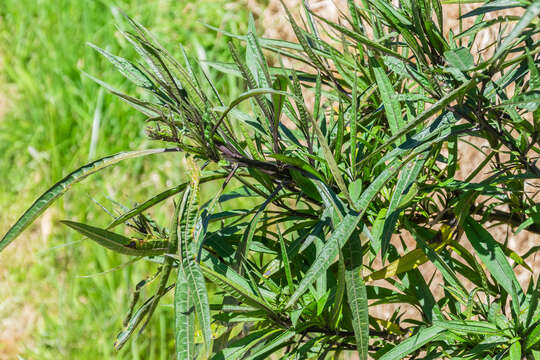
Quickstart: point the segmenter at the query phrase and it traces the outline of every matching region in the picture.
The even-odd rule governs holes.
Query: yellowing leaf
[[[415,249],[381,269],[368,275],[369,276],[364,277],[364,281],[367,282],[389,278],[396,275],[412,270],[425,263],[428,259],[427,257],[421,249]]]

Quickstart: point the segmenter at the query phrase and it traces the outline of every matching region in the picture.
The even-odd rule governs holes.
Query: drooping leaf
[[[186,182],[173,188],[164,191],[156,195],[131,209],[121,215],[115,219],[112,223],[108,225],[107,229],[110,229],[122,223],[124,223],[130,219],[142,213],[146,210],[163,201],[185,190],[190,182]],[[206,176],[200,179],[201,184],[215,180],[224,178],[228,175],[224,174],[216,174],[212,175]]]
[[[54,185],[38,198],[31,206],[8,231],[0,241],[0,251],[2,250],[18,236],[42,213],[57,199],[62,196],[65,192],[69,190],[72,185],[101,170],[107,167],[127,159],[154,154],[167,152],[178,151],[178,148],[163,148],[159,149],[154,149],[126,152],[120,153],[97,160],[79,168],[68,175]]]
[[[501,285],[507,293],[511,295],[514,304],[521,304],[517,295],[522,294],[522,290],[509,263],[503,251],[497,242],[493,238],[489,232],[482,227],[482,226],[470,216],[466,218],[463,226],[468,239],[475,250],[477,254],[491,274],[494,280]]]
[[[249,360],[265,358],[270,354],[278,349],[283,347],[290,343],[291,339],[296,335],[294,329],[287,329],[267,342],[253,353],[246,357],[246,360]]]
[[[153,301],[154,301],[154,297],[151,297],[134,313],[129,321],[122,331],[118,334],[115,341],[114,346],[116,350],[120,350],[125,344],[141,322],[147,314],[150,308]],[[175,287],[174,284],[165,289],[164,294],[168,293],[172,289]]]
[[[230,360],[240,359],[254,347],[259,344],[261,340],[273,335],[280,330],[274,329],[275,330],[267,329],[263,329],[258,331],[254,331],[247,335],[227,345],[227,348],[224,349],[215,354],[211,359],[214,360]]]
[[[298,300],[315,280],[321,274],[334,262],[338,254],[339,250],[353,233],[361,218],[359,215],[352,213],[346,215],[333,232],[322,249],[319,255],[304,276],[287,303],[285,308],[291,308]]]
[[[219,286],[231,296],[242,302],[262,310],[274,316],[276,313],[275,309],[263,299],[253,293],[250,289],[249,281],[244,278],[239,274],[216,258],[208,254],[208,255],[200,265],[204,275],[212,282]]]
[[[372,273],[364,277],[364,282],[369,282],[377,280],[386,279],[398,275],[416,268],[421,265],[427,262],[427,258],[421,249],[415,249],[405,254],[398,259],[392,262],[383,268]]]
[[[164,240],[154,241],[156,240],[146,241],[134,238],[130,238],[96,227],[81,223],[70,221],[62,221],[62,223],[66,225],[93,240],[102,246],[118,253],[134,256],[153,256],[165,254],[169,247],[169,242]]]
[[[251,248],[251,243],[254,235],[257,228],[257,225],[264,211],[281,189],[281,185],[274,190],[274,191],[260,206],[250,222],[248,226],[248,230],[244,232],[244,235],[240,244],[237,249],[235,257],[237,270],[241,273],[243,272],[241,264],[248,259],[248,254]]]
[[[429,327],[423,327],[418,330],[418,332],[411,336],[394,347],[389,351],[384,354],[379,360],[388,360],[403,359],[407,355],[420,348],[427,343],[431,341],[445,330],[443,328],[436,326]]]

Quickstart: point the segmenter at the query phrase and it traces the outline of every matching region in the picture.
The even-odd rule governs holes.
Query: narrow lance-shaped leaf
[[[130,303],[128,311],[124,319],[123,323],[124,327],[128,325],[132,318],[134,309],[141,294],[142,289],[151,283],[157,278],[161,271],[161,268],[158,268],[157,272],[153,275],[145,278],[137,283]],[[131,261],[133,262],[137,260],[137,259]]]
[[[442,332],[445,330],[441,327],[435,326],[430,326],[432,327],[422,328],[415,334],[403,341],[387,352],[383,356],[378,359],[381,360],[389,360],[402,359],[406,357],[407,355],[420,348],[424,345],[432,340]]]
[[[136,256],[153,256],[165,254],[169,246],[169,242],[164,240],[162,241],[148,241],[132,238],[128,238],[122,235],[118,234],[96,227],[81,223],[70,221],[62,221],[62,223],[66,225],[93,240],[102,246],[116,252],[127,255]]]
[[[450,138],[448,142],[448,156],[447,177],[449,178],[453,178],[456,172],[458,163],[458,138],[459,137],[455,136],[451,138]]]
[[[267,358],[273,352],[289,344],[291,339],[296,335],[294,329],[287,329],[277,336],[265,344],[252,354],[245,359],[250,360],[256,359]]]
[[[136,151],[119,153],[114,155],[102,158],[79,168],[68,175],[54,185],[36,200],[31,206],[8,231],[0,241],[0,251],[2,250],[18,236],[42,213],[57,199],[63,195],[74,184],[84,179],[88,176],[123,160],[148,155],[166,152],[179,151],[177,148],[161,148],[159,149],[153,149]]]
[[[358,97],[358,74],[355,66],[354,77],[354,81],[352,93],[352,107],[350,123],[350,160],[352,175],[355,179],[357,174],[357,169],[356,165],[357,161],[357,123],[359,111],[359,107],[362,101]],[[347,0],[350,2],[355,3],[351,0]]]
[[[242,262],[246,260],[248,256],[249,251],[251,247],[251,243],[261,216],[268,205],[281,189],[281,185],[279,185],[269,197],[265,201],[259,208],[256,213],[253,217],[248,226],[248,229],[244,233],[242,240],[237,249],[235,256],[236,266],[236,270],[241,274],[243,273]]]
[[[257,84],[262,87],[269,87],[271,84],[271,78],[269,72],[267,63],[256,35],[255,22],[251,13],[248,20],[247,48],[246,49],[246,62],[251,72],[255,75]]]
[[[179,265],[177,276],[174,300],[175,318],[175,332],[177,360],[192,360],[195,356],[195,346],[194,341],[195,331],[194,327],[195,321],[192,289],[188,282],[187,275],[184,267]],[[178,244],[178,240],[179,234],[178,229],[179,221],[190,193],[189,188],[183,195],[182,204],[177,204],[171,225],[170,234],[171,243]],[[173,261],[169,257],[168,260]]]
[[[183,268],[178,268],[174,301],[175,319],[175,341],[177,360],[190,360],[196,357],[194,338],[195,334],[195,315],[193,302],[193,298],[190,287],[186,279],[186,275]]]
[[[345,259],[345,278],[347,293],[347,299],[352,315],[352,322],[360,360],[368,360],[369,325],[368,320],[368,303],[365,283],[363,282],[362,271],[363,266],[362,259],[362,246],[359,233],[355,232],[349,239],[344,247],[343,252]]]
[[[283,95],[277,94],[272,94],[273,114],[274,117],[273,122],[273,128],[276,129],[278,128],[285,98]],[[285,76],[277,75],[272,85],[273,88],[280,91],[287,91],[287,80]]]
[[[522,359],[521,344],[519,341],[515,341],[510,347],[509,352],[510,360],[520,360]]]
[[[229,105],[223,112],[221,116],[217,121],[212,129],[212,136],[219,126],[228,114],[231,111],[239,104],[244,101],[250,98],[255,97],[266,94],[271,94],[287,96],[292,96],[287,92],[270,88],[260,88],[256,89],[252,89],[245,92],[241,94],[229,104]]]
[[[149,322],[159,303],[159,301],[166,287],[173,265],[173,258],[169,257],[165,257],[158,286],[154,300],[151,305],[146,319],[139,332],[140,334]],[[169,247],[168,252],[173,254],[176,250],[178,242],[178,225],[179,217],[182,216],[185,207],[186,199],[190,193],[188,188],[184,194],[181,204],[175,204],[175,211],[170,225],[169,234]]]
[[[192,158],[188,158],[187,165],[191,178],[191,182],[189,188],[189,196],[187,200],[186,206],[183,211],[180,223],[180,230],[177,250],[181,261],[186,258],[193,256],[192,253],[194,254],[198,244],[196,242],[200,233],[200,229],[197,228],[199,207],[199,196],[200,186],[199,188],[200,171]]]
[[[470,52],[467,48],[462,47],[454,50],[449,50],[444,53],[445,58],[450,65],[455,67],[460,70],[465,71],[473,67],[474,63],[474,59]]]
[[[401,172],[397,182],[387,211],[382,234],[381,245],[382,256],[384,260],[389,243],[397,222],[400,210],[398,208],[402,198],[406,195],[406,190],[411,191],[410,187],[415,181],[419,175],[425,163],[427,154],[423,153],[414,161],[406,165]]]
[[[535,19],[537,18],[540,13],[540,0],[535,0],[537,1],[532,2],[525,12],[521,17],[518,23],[503,41],[493,56],[490,60],[491,63],[498,58],[506,51],[510,44],[518,38],[523,30]]]
[[[540,90],[534,90],[527,92],[514,96],[511,100],[504,101],[497,105],[492,107],[502,107],[512,105],[516,105],[521,108],[534,111],[539,106],[536,104],[540,103]]]
[[[295,291],[287,303],[285,308],[291,308],[315,280],[317,278],[332,264],[338,254],[339,249],[342,245],[353,233],[361,218],[358,214],[350,213],[341,221],[325,244],[315,261],[306,273]]]
[[[531,89],[540,89],[540,71],[536,64],[535,63],[533,57],[530,52],[527,50],[526,51],[528,68],[530,76],[530,85]]]
[[[427,257],[437,268],[440,271],[444,278],[459,294],[460,299],[465,299],[467,296],[467,292],[466,290],[458,278],[454,271],[443,259],[436,251],[426,244],[424,240],[420,236],[413,227],[412,232],[416,240],[420,245],[423,251]]]
[[[339,252],[338,265],[338,271],[336,279],[335,292],[332,311],[329,317],[330,321],[329,322],[332,328],[337,328],[339,324],[340,316],[342,314],[343,306],[344,306],[343,301],[344,298],[346,285],[345,280],[345,262],[343,252]],[[326,277],[322,277],[326,283]],[[322,290],[326,291],[326,287]]]
[[[536,285],[532,293],[531,298],[529,302],[529,308],[527,311],[527,313],[525,321],[525,326],[527,327],[531,325],[533,318],[538,306],[540,294],[540,273],[536,281]],[[530,280],[533,281],[533,279]]]
[[[464,83],[460,86],[446,95],[434,104],[433,106],[426,110],[413,120],[408,122],[398,133],[392,135],[384,144],[380,146],[360,161],[358,165],[362,164],[376,155],[380,154],[382,150],[413,129],[424,121],[428,119],[447,106],[453,101],[461,96],[476,84],[476,79],[473,78]]]
[[[282,261],[284,268],[286,276],[287,283],[289,290],[291,294],[293,290],[293,282],[292,278],[290,265],[284,238],[283,237],[280,230],[278,225],[277,229],[278,231]]]
[[[202,332],[206,348],[208,354],[210,351],[212,342],[211,323],[209,302],[203,274],[194,254],[192,252],[193,247],[191,243],[196,241],[194,227],[197,222],[199,182],[198,168],[192,173],[192,179],[190,195],[186,212],[182,217],[185,221],[185,228],[178,240],[178,247],[180,259],[179,269],[183,271],[188,288]]]
[[[109,84],[92,76],[92,75],[82,72],[82,74],[106,89],[111,93],[119,97],[120,99],[136,109],[138,111],[149,117],[153,117],[160,116],[163,112],[164,107],[163,106],[146,101],[137,99],[137,98],[127,95],[119,91]]]
[[[300,83],[297,76],[295,71],[291,71],[291,76],[293,81],[292,84],[292,89],[294,93],[295,97],[294,96],[295,103],[299,113],[300,127],[308,143],[308,147],[311,146],[311,141],[309,131],[308,117],[309,117],[304,101]]]
[[[518,295],[522,294],[522,290],[515,276],[514,272],[502,250],[498,243],[494,240],[490,233],[486,230],[477,222],[469,216],[465,221],[463,227],[470,242],[477,254],[491,274],[494,280],[501,285],[507,293],[511,295],[514,304],[520,304]]]
[[[362,218],[368,206],[372,200],[391,177],[405,164],[418,154],[413,153],[404,160],[400,162],[395,161],[384,170],[370,185],[362,194],[356,203],[356,208],[362,209],[359,214],[349,213],[341,221],[325,244],[319,255],[306,273],[296,290],[287,303],[286,308],[291,308],[318,276],[325,271],[332,264],[338,253],[339,249],[349,238]],[[328,194],[324,191],[330,191],[330,189],[319,186],[318,188],[321,193],[321,197],[328,198]],[[335,212],[341,214],[337,207]],[[333,203],[335,201],[328,200]],[[337,202],[334,206],[338,206]]]
[[[332,75],[327,71],[327,67],[322,63],[320,58],[314,53],[314,49],[311,47],[303,33],[301,28],[297,24],[289,10],[282,0],[280,0],[290,22],[294,32],[302,48],[306,53],[315,67],[320,70],[326,72],[324,73]]]
[[[140,36],[130,33],[122,33],[146,62],[154,74],[156,79],[168,95],[176,100],[184,99],[186,92],[190,95],[191,100],[197,102],[198,108],[200,109],[204,108],[196,88],[193,92],[194,87],[189,80],[189,77],[181,67],[169,66],[166,64],[166,60],[163,56],[165,52],[161,49],[159,45],[150,43],[143,32],[138,31]],[[133,20],[128,18],[134,27],[139,27]],[[170,72],[174,70],[176,77]],[[180,79],[181,83],[178,81]]]
[[[535,327],[531,330],[528,331],[527,339],[526,340],[524,346],[526,350],[528,350],[539,342],[540,342],[540,323],[537,322]]]
[[[164,191],[156,195],[116,218],[106,229],[110,229],[120,224],[125,222],[157,204],[185,190],[189,184],[189,182],[184,183],[170,189]],[[224,174],[215,174],[200,178],[200,184],[219,179],[225,178],[228,175]]]
[[[309,119],[319,143],[323,151],[324,157],[327,162],[331,172],[340,190],[342,191],[351,207],[354,207],[354,204],[351,198],[344,181],[334,156],[326,140],[324,135],[320,129],[315,119],[308,114]]]
[[[345,112],[343,106],[343,102],[340,97],[339,101],[337,117],[337,131],[334,143],[334,156],[337,163],[339,163],[342,155],[343,140],[345,136]]]
[[[396,93],[385,71],[376,59],[371,58],[370,61],[378,86],[387,120],[392,134],[396,134],[399,130],[403,128],[404,123],[400,105],[396,98]],[[401,139],[403,142],[404,138],[402,135]]]
[[[400,169],[417,155],[416,153],[412,153],[403,160],[401,161],[394,161],[387,166],[384,171],[377,176],[377,177],[368,187],[361,195],[357,201],[355,202],[356,208],[361,209],[363,213],[367,208],[373,199],[384,186]]]
[[[239,274],[216,258],[210,256],[208,259],[200,264],[204,274],[207,278],[236,299],[247,304],[263,310],[268,313],[275,316],[276,314],[275,310],[267,303],[256,295],[250,290],[247,289],[249,286],[247,281]]]
[[[419,152],[431,148],[432,145],[440,143],[451,137],[459,134],[472,127],[470,124],[464,124],[456,125],[454,124],[457,120],[452,113],[447,112],[436,119],[427,126],[423,130],[409,138],[403,143],[392,150],[387,152],[375,165],[375,167],[401,156],[407,155],[414,150]]]
[[[479,15],[483,15],[494,11],[498,11],[505,10],[520,6],[520,2],[512,0],[496,0],[485,3],[481,6],[470,11],[460,17],[464,19],[468,17],[472,17],[476,16],[478,18],[483,19],[483,17],[479,17]],[[453,3],[456,4],[459,2],[455,0],[447,0],[444,2],[449,4]],[[477,2],[474,0],[469,0],[466,2],[470,3]],[[465,2],[461,2],[462,4]]]
[[[263,88],[264,86],[258,84],[253,74],[246,64],[240,57],[239,52],[232,42],[229,42],[228,44],[230,51],[232,57],[236,65],[247,85],[249,89],[254,90],[259,88]],[[266,98],[262,94],[258,94],[254,96],[257,104],[264,115],[267,121],[270,121],[270,126],[272,126],[272,113]],[[277,152],[277,144],[278,143],[274,142],[274,151]],[[272,128],[271,132],[275,135],[275,133]],[[249,52],[245,55],[249,56]],[[271,85],[269,83],[267,87]],[[273,140],[277,140],[274,137]]]
[[[225,189],[238,169],[238,166],[235,164],[218,190],[215,194],[211,201],[208,202],[198,209],[199,215],[196,220],[196,235],[194,235],[194,244],[193,249],[198,248],[196,255],[196,261],[199,262],[201,257],[202,250],[208,231],[208,225],[211,220],[216,220],[221,218],[221,216],[228,217],[227,212],[214,214],[215,206],[223,200],[222,195]],[[242,197],[247,195],[236,194],[237,196]]]
[[[368,275],[364,277],[364,281],[369,282],[377,280],[385,279],[404,273],[416,268],[421,265],[425,263],[428,259],[425,255],[421,249],[415,249],[403,255],[398,259],[390,263],[386,266],[379,270],[375,271]]]
[[[268,337],[280,331],[279,329],[261,329],[263,330],[253,331],[241,338],[226,345],[228,347],[224,349],[215,354],[211,359],[214,360],[238,360],[243,358],[245,354],[249,352],[252,348],[259,344],[263,340]]]
[[[496,334],[502,332],[496,325],[486,321],[460,320],[435,320],[434,325],[438,326],[445,329],[450,330],[454,332],[465,334],[469,334],[469,333],[485,335],[490,334]]]
[[[114,346],[117,351],[121,349],[125,344],[129,338],[133,333],[137,327],[144,318],[148,312],[153,301],[154,301],[154,297],[151,297],[135,312],[122,331],[118,334],[114,344]],[[174,286],[174,284],[168,287],[165,291],[164,294],[170,291]]]
[[[106,58],[117,68],[120,73],[137,86],[149,89],[153,88],[153,84],[150,80],[138,67],[122,57],[116,56],[103,49],[102,49],[91,43],[88,43],[89,46],[93,48],[101,54]]]

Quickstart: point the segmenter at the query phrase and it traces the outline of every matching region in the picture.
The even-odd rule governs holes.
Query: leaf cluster
[[[382,0],[366,0],[358,4],[349,0],[347,12],[337,24],[313,12],[304,4],[305,22],[301,27],[286,8],[287,15],[298,41],[294,43],[257,36],[253,18],[249,23],[247,35],[228,34],[233,63],[208,62],[202,65],[185,55],[181,62],[173,58],[144,27],[128,17],[132,31],[122,33],[144,61],[140,65],[92,45],[128,79],[148,93],[144,100],[124,94],[99,79],[94,80],[147,116],[147,136],[173,147],[118,154],[100,159],[71,173],[39,198],[0,241],[1,251],[75,182],[125,158],[178,150],[189,154],[188,182],[166,190],[120,214],[105,228],[65,220],[66,225],[113,251],[158,263],[158,274],[139,283],[115,347],[121,348],[137,328],[143,329],[163,296],[173,289],[177,359],[261,359],[273,356],[295,359],[338,357],[343,353],[357,352],[361,359],[439,359],[540,359],[540,311],[538,307],[540,279],[526,262],[539,250],[536,246],[522,256],[494,238],[485,228],[496,222],[537,237],[540,230],[537,190],[527,188],[539,176],[540,96],[539,49],[538,44],[540,1],[489,1],[461,18],[475,17],[474,25],[457,33],[445,32],[443,6],[439,0],[402,0],[398,7]],[[241,95],[227,102],[206,73],[207,66],[243,79],[246,89]],[[483,160],[463,178],[459,176],[463,161],[457,150],[486,139],[490,147],[478,148]],[[168,225],[157,224],[146,211],[170,198],[176,198],[174,212]],[[499,37],[480,53],[472,53],[480,31],[494,27],[499,28]],[[512,7],[523,7],[523,17],[504,16],[484,22],[487,13]],[[140,291],[154,278],[159,279],[155,294],[136,308]],[[376,317],[371,310],[380,305],[398,305],[394,313],[386,319]],[[228,207],[230,200],[251,198],[259,203],[252,209]],[[200,184],[216,183],[211,201],[200,201]],[[516,266],[532,273],[525,291],[515,275]],[[114,231],[121,224],[134,234],[129,237]],[[287,68],[279,59],[291,58],[299,67]],[[424,263],[432,263],[435,272],[420,272]],[[412,236],[414,247],[402,240],[403,233]]]

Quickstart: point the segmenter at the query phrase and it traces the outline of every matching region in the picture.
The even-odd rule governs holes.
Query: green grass
[[[227,60],[226,41],[196,22],[200,20],[233,32],[245,32],[247,13],[245,4],[223,1],[148,1],[2,0],[0,6],[0,95],[8,98],[9,110],[0,120],[0,179],[0,233],[4,233],[31,201],[61,177],[89,160],[120,151],[145,148],[152,145],[145,139],[143,117],[116,97],[100,90],[99,86],[82,75],[83,71],[104,80],[125,92],[133,94],[136,90],[124,80],[109,63],[85,43],[90,42],[130,59],[137,59],[130,46],[118,36],[115,24],[124,24],[120,14],[111,10],[112,5],[117,6],[146,26],[176,55],[180,55],[180,43],[184,44],[189,54],[219,60]],[[97,177],[91,183],[78,185],[76,190],[42,218],[41,222],[0,258],[0,319],[15,319],[17,324],[25,322],[24,306],[39,319],[28,331],[12,341],[18,343],[21,357],[25,359],[167,359],[172,348],[172,310],[162,305],[145,333],[116,354],[112,346],[130,300],[130,292],[137,282],[154,271],[155,266],[151,265],[97,275],[122,264],[126,258],[109,253],[58,225],[57,220],[65,218],[102,224],[107,224],[108,218],[91,199],[91,196],[110,208],[109,196],[128,206],[184,179],[178,155],[164,157],[165,162],[157,164],[150,159],[130,161]],[[233,97],[239,92],[237,80],[221,75],[215,79],[218,86]],[[92,127],[97,110],[100,125],[94,151],[91,155]],[[145,180],[136,194],[127,184],[136,182],[144,175]],[[14,356],[5,344],[0,345],[0,355]],[[115,181],[102,181],[106,177]]]

